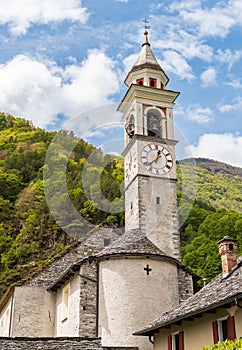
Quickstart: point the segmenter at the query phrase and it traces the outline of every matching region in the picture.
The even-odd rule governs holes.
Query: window
[[[227,317],[229,318],[225,318],[217,319],[219,320],[213,322],[212,326],[213,328],[213,332],[214,342],[215,344],[220,341],[221,342],[226,340],[227,339],[234,340],[236,337],[235,330],[234,317],[232,316]]]
[[[139,78],[141,79],[137,79],[136,82],[137,85],[144,85],[144,78]]]
[[[111,239],[109,238],[104,238],[104,247],[109,246],[107,245],[111,245],[110,244]]]
[[[61,321],[63,322],[68,319],[69,304],[70,288],[70,284],[69,284],[65,286],[62,291],[62,314]]]
[[[155,88],[157,87],[156,81],[157,80],[153,78],[149,78],[149,83],[150,87]]]
[[[160,203],[160,197],[156,197],[156,204],[159,205]]]
[[[184,350],[184,332],[182,331],[178,332],[176,332],[171,334],[168,338],[168,350]]]

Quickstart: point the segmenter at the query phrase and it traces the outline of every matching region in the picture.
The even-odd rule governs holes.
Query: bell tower
[[[145,327],[162,314],[178,305],[184,296],[183,289],[179,286],[186,284],[186,294],[192,292],[192,277],[183,268],[180,261],[180,239],[178,217],[175,146],[177,142],[174,136],[173,109],[178,93],[167,89],[168,79],[151,50],[147,30],[144,34],[144,42],[137,60],[125,79],[128,90],[118,108],[123,114],[125,127],[125,148],[123,152],[125,163],[125,233],[111,245],[107,247],[98,255],[99,267],[99,333],[104,347],[136,347],[142,350],[152,350],[152,344],[147,338],[134,335],[136,331]]]
[[[125,159],[125,228],[126,232],[132,229],[140,229],[150,241],[166,254],[180,260],[180,242],[177,203],[176,169],[175,146],[177,142],[174,137],[173,106],[179,93],[166,89],[169,80],[152,52],[148,38],[148,30],[144,31],[144,42],[137,60],[125,79],[128,90],[118,108],[123,114],[125,126],[125,148],[123,152]]]

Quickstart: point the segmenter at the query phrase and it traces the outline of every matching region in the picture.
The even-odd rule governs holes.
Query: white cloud
[[[190,80],[194,79],[194,76],[192,72],[192,68],[180,54],[174,51],[165,51],[164,54],[164,61],[160,62],[161,66],[166,72],[170,72],[176,75],[181,79],[185,79]]]
[[[127,71],[128,73],[132,68],[136,61],[139,53],[134,53],[136,54],[132,54],[124,58],[123,62],[124,66],[124,71],[127,75]]]
[[[238,88],[241,89],[242,87],[242,83],[239,78],[236,77],[236,78],[231,77],[231,80],[227,82],[226,81],[226,85],[230,86],[236,89]]]
[[[176,2],[171,5],[170,8],[173,11],[179,11],[180,15],[187,24],[188,22],[190,26],[195,25],[198,27],[199,34],[205,36],[215,36],[226,37],[226,36],[231,28],[233,26],[237,23],[241,23],[241,18],[242,16],[238,16],[239,10],[241,14],[242,7],[240,0],[231,0],[227,2],[219,2],[210,8],[205,8],[201,1],[192,1]]]
[[[93,50],[88,52],[88,57],[79,65],[73,64],[68,66],[63,69],[57,66],[56,62],[41,62],[23,55],[18,55],[10,61],[0,66],[0,104],[2,111],[18,116],[24,117],[33,121],[35,125],[45,127],[49,124],[57,121],[58,114],[64,114],[68,119],[81,112],[82,110],[92,108],[98,105],[109,103],[109,98],[119,90],[119,78],[116,69],[115,63],[104,53],[98,50]]]
[[[154,47],[168,50],[170,49],[175,50],[181,54],[184,58],[189,59],[196,57],[208,62],[212,60],[213,54],[213,49],[202,41],[197,34],[192,34],[184,30],[181,24],[167,23],[166,26],[165,36],[166,34],[165,40],[160,38],[160,34],[157,33],[157,38],[154,42]],[[155,22],[155,26],[159,27],[161,22],[161,18],[156,16],[151,19]]]
[[[207,69],[200,75],[200,78],[203,86],[206,87],[215,85],[216,82],[217,70],[211,67]]]
[[[233,103],[229,104],[219,105],[218,108],[220,112],[224,113],[232,111],[238,111],[238,110],[242,111],[242,99],[240,96],[236,98],[231,102]]]
[[[242,143],[242,136],[227,133],[225,134],[205,134],[200,137],[197,146],[188,146],[186,150],[189,155],[188,151],[192,153],[194,157],[199,157],[212,159],[230,164],[236,166],[242,167],[242,159],[241,155]]]
[[[199,104],[193,104],[195,105],[191,105],[187,108],[186,115],[188,120],[194,121],[198,123],[199,124],[205,124],[209,122],[213,119],[213,111],[209,108],[208,107],[206,108],[201,107]]]
[[[8,24],[11,32],[16,35],[25,34],[29,27],[34,24],[47,24],[53,22],[60,22],[64,20],[77,21],[81,23],[85,23],[89,16],[86,8],[81,6],[81,0],[40,0],[7,0],[9,1],[0,0],[0,25]]]
[[[215,57],[218,62],[226,63],[228,66],[229,71],[237,61],[238,62],[242,57],[242,50],[238,50],[232,51],[228,49],[224,50],[224,51],[220,49],[218,50],[217,51]]]

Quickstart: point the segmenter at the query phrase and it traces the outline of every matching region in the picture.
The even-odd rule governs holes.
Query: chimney
[[[237,240],[232,238],[228,236],[225,236],[225,237],[216,243],[219,244],[219,253],[221,256],[222,267],[222,271],[223,277],[226,277],[232,269],[234,267],[237,265],[237,260],[236,253],[238,252],[237,241]]]

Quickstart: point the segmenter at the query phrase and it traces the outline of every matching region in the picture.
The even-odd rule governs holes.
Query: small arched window
[[[153,78],[149,78],[149,83],[150,87],[155,88],[157,87],[156,81],[157,80]]]
[[[139,78],[141,79],[137,79],[136,82],[137,85],[144,85],[144,78]]]
[[[128,120],[128,123],[126,125],[126,131],[130,138],[132,138],[134,136],[135,128],[135,120],[133,115],[131,115]]]

